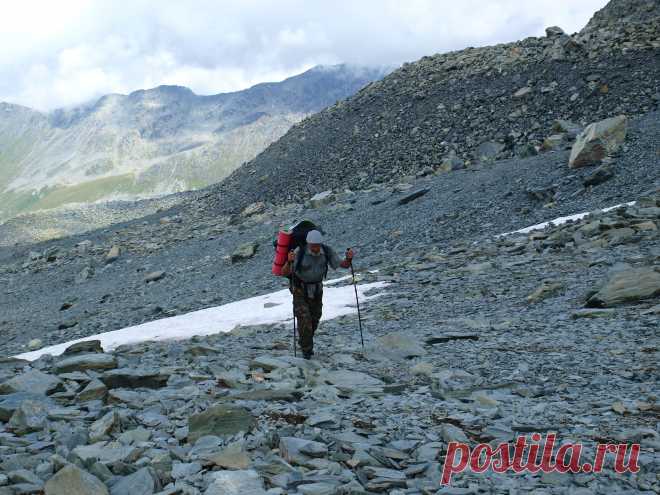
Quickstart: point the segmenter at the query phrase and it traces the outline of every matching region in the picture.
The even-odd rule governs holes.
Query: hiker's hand
[[[349,262],[350,261],[352,260],[354,255],[353,250],[349,248],[346,252],[346,258]]]
[[[288,254],[288,260],[289,262],[293,262],[295,260],[295,256],[296,256],[294,251],[290,251]]]

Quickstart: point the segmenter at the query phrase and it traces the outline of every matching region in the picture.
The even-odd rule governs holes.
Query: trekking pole
[[[360,309],[356,282],[355,277],[354,269],[352,263],[352,257],[349,261],[351,272],[355,293],[358,316],[359,327],[361,339],[361,343],[363,352],[364,352],[364,343],[362,326]],[[347,248],[347,254],[350,248]]]
[[[293,325],[293,341],[294,357],[297,357],[296,333],[296,324],[295,307],[295,303],[292,298]],[[292,287],[292,280],[290,280],[290,290],[293,294]]]

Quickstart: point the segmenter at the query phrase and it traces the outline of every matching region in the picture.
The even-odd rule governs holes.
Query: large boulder
[[[109,493],[105,485],[95,476],[73,465],[67,465],[55,474],[45,485],[44,491],[46,495],[108,495]]]
[[[612,154],[619,148],[626,138],[627,126],[628,119],[625,115],[621,115],[590,124],[583,132],[578,135],[575,143],[572,148],[569,160],[569,168],[579,168],[600,163],[606,156]]]
[[[607,307],[628,302],[633,302],[660,296],[660,273],[659,269],[651,267],[638,268],[622,271],[616,274],[595,294],[588,299],[586,307]]]

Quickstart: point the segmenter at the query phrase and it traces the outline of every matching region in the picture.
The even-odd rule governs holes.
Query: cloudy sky
[[[262,81],[277,81],[318,64],[346,63],[369,65],[396,65],[438,52],[510,41],[529,36],[543,36],[545,26],[560,25],[568,34],[580,30],[595,11],[606,4],[606,0],[336,0],[227,0],[161,1],[133,0],[127,2],[111,0],[0,0],[2,15],[0,25],[0,100],[44,110],[81,103],[111,92],[125,93],[162,84],[176,84],[191,87],[197,94],[211,94],[242,89]]]

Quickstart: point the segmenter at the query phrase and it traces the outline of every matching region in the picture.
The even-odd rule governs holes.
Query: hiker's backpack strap
[[[325,244],[321,244],[321,249],[322,249],[325,260],[325,268],[323,278],[325,280],[327,276],[328,271],[329,259],[329,250],[328,248]]]
[[[306,247],[306,245],[298,245],[299,251],[294,262],[294,271],[298,271],[301,265],[303,259],[305,255]]]

